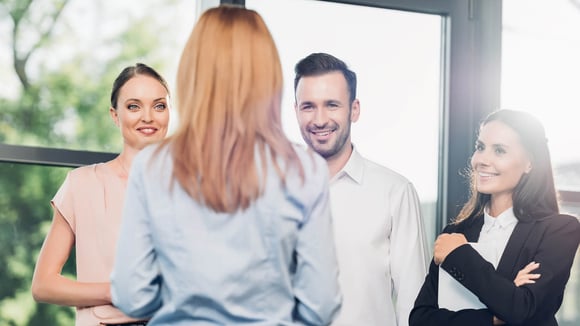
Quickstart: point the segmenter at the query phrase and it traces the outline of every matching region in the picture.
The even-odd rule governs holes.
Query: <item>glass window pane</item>
[[[32,1],[30,6],[19,15],[15,7],[23,5],[18,1],[7,1],[0,12],[0,82],[3,86],[0,90],[0,142],[9,144],[54,147],[100,151],[117,152],[121,150],[121,138],[108,113],[111,86],[114,79],[123,67],[141,62],[151,65],[159,71],[173,88],[178,57],[195,20],[196,2],[187,0],[128,0],[111,2],[87,1]],[[60,13],[56,3],[67,3]],[[13,39],[12,34],[14,29],[18,31]],[[16,58],[12,55],[15,48]]]
[[[550,1],[549,5],[543,0],[511,0],[503,2],[503,22],[501,107],[506,108],[521,109],[531,112],[541,119],[546,129],[550,149],[552,157],[557,189],[562,192],[562,211],[580,217],[580,135],[577,130],[580,102],[578,87],[580,83],[580,21],[580,6],[578,1],[558,0]],[[559,325],[580,325],[580,312],[577,307],[580,300],[580,250],[576,258],[566,290],[563,304],[558,314]]]
[[[283,105],[283,125],[288,136],[296,142],[303,143],[294,112],[293,70],[295,63],[312,52],[326,52],[341,58],[357,73],[358,81],[357,95],[361,102],[360,120],[352,125],[352,139],[361,154],[406,176],[416,187],[422,202],[428,240],[431,244],[439,230],[435,230],[435,208],[437,193],[439,113],[441,30],[441,16],[318,1],[294,0],[246,0],[246,6],[256,10],[264,17],[277,43],[282,61],[285,78]]]
[[[74,308],[35,303],[30,292],[30,284],[37,256],[52,219],[52,209],[50,205],[50,201],[63,180],[69,168],[61,168],[18,164],[0,163],[0,256],[4,262],[0,266],[0,325],[74,325]],[[74,279],[75,270],[74,253],[73,258],[68,261],[62,273]]]

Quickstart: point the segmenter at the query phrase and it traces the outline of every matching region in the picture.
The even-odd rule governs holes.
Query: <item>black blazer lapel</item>
[[[484,220],[483,216],[477,216],[464,221],[459,224],[457,228],[454,232],[463,233],[466,238],[468,242],[477,242],[483,225],[484,224]]]
[[[528,238],[536,222],[532,221],[533,222],[518,222],[511,235],[508,241],[505,249],[500,259],[497,269],[498,273],[512,279],[517,275],[517,272],[522,268],[517,266],[520,260],[519,258],[526,258],[522,254],[522,250],[527,249],[524,245]],[[525,262],[526,264],[530,262]]]

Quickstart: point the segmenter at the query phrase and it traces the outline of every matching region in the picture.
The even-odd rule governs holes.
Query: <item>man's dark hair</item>
[[[357,81],[356,74],[348,68],[345,62],[329,54],[323,53],[312,53],[298,62],[295,66],[295,72],[294,89],[295,93],[299,80],[303,77],[316,76],[332,72],[339,71],[343,74],[347,82],[350,97],[349,98],[351,104],[356,98],[356,91]]]

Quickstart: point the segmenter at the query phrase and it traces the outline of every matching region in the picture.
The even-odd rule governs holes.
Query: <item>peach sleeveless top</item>
[[[65,180],[51,202],[53,208],[58,209],[70,226],[75,235],[77,282],[109,282],[114,260],[114,256],[121,218],[126,187],[126,180],[119,177],[108,163],[99,163],[78,168],[69,172]],[[77,308],[76,321],[76,326],[91,326],[98,325],[102,322],[119,323],[134,321],[134,319],[128,317],[111,305],[104,305],[85,308]]]

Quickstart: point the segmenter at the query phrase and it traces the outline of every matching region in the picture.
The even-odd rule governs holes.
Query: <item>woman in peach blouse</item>
[[[77,307],[76,326],[111,325],[144,325],[145,323],[126,316],[111,304],[109,276],[112,269],[116,242],[121,219],[127,179],[133,157],[148,144],[162,140],[166,136],[169,119],[169,91],[166,81],[151,67],[139,63],[123,70],[113,84],[109,113],[115,124],[119,127],[123,140],[123,150],[116,158],[110,161],[81,167],[70,171],[65,180],[51,202],[54,212],[52,223],[39,255],[32,282],[32,293],[35,301],[68,306]],[[77,275],[74,281],[60,274],[75,245]]]

